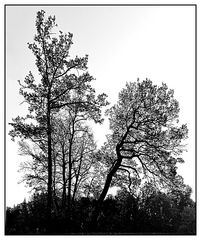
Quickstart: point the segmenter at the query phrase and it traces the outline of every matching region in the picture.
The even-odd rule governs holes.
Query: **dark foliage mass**
[[[195,203],[190,199],[190,195],[186,192],[176,191],[178,192],[171,192],[166,194],[159,191],[153,191],[149,194],[143,194],[147,191],[147,187],[144,187],[138,197],[133,197],[130,193],[124,190],[119,191],[116,196],[108,195],[108,197],[104,200],[101,212],[98,219],[98,225],[95,231],[89,230],[89,226],[92,210],[96,202],[93,198],[82,197],[74,202],[71,221],[69,221],[68,215],[63,214],[61,207],[62,204],[60,199],[58,199],[58,211],[53,213],[53,220],[50,234],[195,234]],[[7,208],[6,215],[6,234],[12,235],[13,234],[47,234],[45,227],[46,207],[46,194],[35,194],[29,202],[24,202],[12,208]]]
[[[71,32],[67,35],[60,31],[55,34],[55,17],[44,18],[46,13],[42,10],[37,13],[36,22],[37,33],[34,37],[34,43],[28,45],[35,57],[39,75],[36,79],[30,71],[23,83],[19,81],[19,92],[28,106],[27,115],[14,118],[10,124],[11,128],[9,134],[13,140],[19,140],[19,153],[27,158],[19,167],[23,174],[22,181],[31,188],[34,193],[31,200],[6,210],[6,234],[168,234],[195,234],[195,203],[190,199],[191,189],[184,184],[183,179],[177,172],[178,164],[183,163],[182,154],[185,149],[184,141],[188,136],[188,129],[186,124],[179,124],[179,103],[174,97],[174,91],[164,83],[160,86],[155,85],[150,79],[128,83],[120,92],[117,103],[106,110],[110,126],[110,131],[102,147],[97,148],[92,130],[89,125],[90,121],[101,124],[103,122],[102,111],[109,104],[105,93],[97,95],[91,83],[95,80],[88,72],[88,56],[71,58],[69,54],[70,48],[73,43]],[[108,191],[112,186],[120,190],[116,196],[108,195]]]

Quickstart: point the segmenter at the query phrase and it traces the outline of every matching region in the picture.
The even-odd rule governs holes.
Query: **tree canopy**
[[[167,85],[163,83],[162,86],[154,85],[151,80],[147,79],[141,82],[139,81],[132,83],[127,83],[125,88],[119,94],[119,100],[114,106],[107,110],[107,115],[109,116],[110,128],[112,132],[108,137],[108,141],[103,148],[102,155],[108,165],[108,171],[103,189],[98,200],[97,206],[94,212],[94,223],[98,216],[102,203],[114,178],[120,171],[127,172],[130,187],[133,181],[136,186],[137,180],[149,179],[161,186],[174,185],[179,187],[182,183],[183,178],[176,173],[177,166],[175,164],[184,162],[180,155],[184,149],[181,141],[187,139],[188,130],[185,124],[178,126],[178,122],[179,106],[178,102],[174,97],[174,91],[168,89]],[[122,181],[121,174],[119,179]]]
[[[86,71],[87,69],[88,55],[80,59],[77,55],[74,59],[70,59],[69,55],[69,51],[72,44],[72,33],[65,34],[60,30],[57,38],[53,36],[53,30],[56,26],[55,17],[50,16],[45,20],[45,11],[42,10],[37,12],[36,23],[36,28],[37,32],[34,38],[34,43],[28,43],[28,47],[30,48],[36,59],[36,64],[40,77],[40,78],[37,82],[31,72],[26,76],[23,85],[19,80],[20,88],[20,94],[24,97],[24,101],[28,104],[28,113],[26,117],[16,117],[10,125],[14,128],[9,133],[13,138],[18,137],[22,139],[29,139],[35,143],[47,142],[47,148],[48,197],[48,221],[47,225],[50,227],[52,207],[52,168],[53,164],[52,147],[53,123],[53,116],[60,110],[64,108],[75,108],[81,113],[85,114],[88,119],[93,119],[96,123],[100,123],[104,120],[101,117],[101,107],[105,106],[109,103],[106,100],[106,94],[101,94],[96,97],[95,94],[95,90],[91,86],[91,81],[95,79]],[[68,180],[71,181],[71,175]],[[69,169],[69,174],[71,173]]]
[[[56,30],[57,25],[54,16],[45,17],[45,11],[37,11],[36,22],[36,33],[33,43],[27,43],[35,58],[35,63],[39,73],[38,77],[34,77],[30,70],[23,83],[19,81],[20,89],[19,91],[28,107],[26,116],[17,116],[11,124],[12,128],[9,133],[13,140],[19,139],[20,154],[27,156],[27,160],[21,164],[21,169],[24,173],[23,180],[35,191],[29,203],[25,202],[11,209],[7,209],[7,215],[6,230],[8,234],[17,233],[23,233],[19,230],[26,221],[28,227],[23,229],[24,233],[39,233],[44,234],[57,233],[143,233],[195,233],[195,204],[190,198],[191,188],[185,185],[182,177],[177,172],[178,164],[184,163],[182,154],[186,147],[185,142],[188,136],[187,124],[179,124],[179,104],[174,95],[174,91],[163,82],[159,87],[149,79],[127,83],[125,87],[120,91],[117,103],[106,110],[106,116],[109,120],[110,132],[105,143],[99,149],[96,144],[90,122],[103,123],[102,109],[109,104],[105,93],[97,95],[92,83],[95,79],[88,72],[88,56],[71,58],[69,53],[72,45],[72,33],[67,34]],[[116,196],[108,195],[109,188],[116,186],[118,190]],[[34,223],[33,218],[39,219]]]

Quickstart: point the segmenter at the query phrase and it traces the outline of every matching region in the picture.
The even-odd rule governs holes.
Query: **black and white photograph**
[[[6,4],[4,8],[4,16],[5,122],[5,160],[4,206],[5,210],[4,235],[171,235],[196,235],[197,167],[197,20],[197,4],[92,4],[40,5]]]

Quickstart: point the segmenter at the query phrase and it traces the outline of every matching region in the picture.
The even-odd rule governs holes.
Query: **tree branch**
[[[118,170],[126,171],[128,173],[129,185],[128,187],[130,192],[132,192],[131,187],[132,182],[131,179],[130,172],[126,169],[120,167]]]
[[[120,167],[129,168],[135,171],[138,177],[140,177],[138,171],[137,171],[135,167],[134,169],[134,167],[121,164]]]

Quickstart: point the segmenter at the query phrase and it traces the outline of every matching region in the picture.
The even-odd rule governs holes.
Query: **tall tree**
[[[71,210],[71,202],[73,203],[76,197],[84,194],[85,185],[90,177],[95,174],[94,171],[95,160],[94,153],[96,146],[91,129],[85,124],[86,118],[76,112],[75,115],[71,112],[69,116],[67,110],[64,110],[62,114],[60,113],[54,117],[53,126],[52,126],[54,130],[52,135],[53,167],[53,196],[54,210],[57,210],[57,199],[61,197],[62,199],[62,210],[63,214],[66,214],[66,209],[67,197],[68,195],[68,209]],[[27,141],[19,141],[19,154],[27,157],[20,165],[20,170],[23,174],[22,180],[37,193],[46,192],[47,188],[48,171],[47,170],[47,151],[40,146],[32,143],[28,144]],[[68,142],[73,138],[72,145]],[[71,163],[69,166],[69,158],[71,158]],[[75,131],[71,131],[73,127]],[[71,152],[70,157],[69,152]]]
[[[69,58],[69,51],[72,44],[72,33],[65,34],[60,31],[56,33],[52,30],[56,28],[55,17],[50,16],[45,20],[45,11],[42,10],[37,12],[36,21],[36,28],[37,32],[34,38],[34,43],[28,43],[28,46],[32,51],[36,59],[36,64],[40,78],[37,82],[30,71],[24,80],[24,84],[20,83],[20,94],[24,97],[25,101],[28,105],[29,114],[25,117],[16,117],[11,124],[13,128],[10,132],[10,134],[13,138],[18,137],[26,139],[30,139],[34,142],[47,141],[48,171],[48,210],[47,212],[48,218],[51,222],[52,196],[52,127],[53,115],[58,112],[61,108],[73,105],[78,104],[81,110],[88,112],[88,117],[92,119],[96,122],[101,122],[101,107],[107,105],[105,93],[97,96],[95,96],[95,90],[91,87],[90,82],[95,79],[86,71],[87,69],[88,56],[81,58],[76,56],[73,60]]]
[[[101,206],[114,177],[122,168],[133,172],[133,176],[151,179],[159,184],[177,184],[181,182],[181,177],[176,174],[177,163],[182,163],[183,159],[179,157],[183,150],[182,140],[186,139],[188,131],[186,125],[178,126],[179,108],[178,102],[174,97],[174,91],[168,89],[167,85],[163,83],[162,86],[155,85],[148,79],[141,82],[127,83],[125,88],[119,93],[119,99],[117,103],[107,111],[110,123],[111,134],[108,138],[109,154],[111,151],[111,145],[113,150],[110,158],[108,158],[108,151],[105,155],[110,163],[109,171],[108,169],[105,183],[97,203],[92,219],[92,228],[97,220]]]
[[[62,199],[63,197],[63,205],[67,204],[66,203],[66,194],[68,197],[68,206],[69,212],[71,207],[71,202],[74,200],[79,187],[83,182],[89,173],[89,170],[93,164],[94,160],[92,156],[93,152],[96,148],[96,144],[95,144],[91,130],[85,123],[87,119],[86,113],[79,113],[79,107],[75,106],[73,108],[69,108],[63,111],[63,115],[61,112],[55,121],[54,130],[55,128],[53,140],[55,143],[55,150],[57,154],[57,158],[56,160],[58,167],[57,169],[58,175],[62,175],[62,180],[57,176],[57,177],[63,184],[62,189],[63,187]]]

